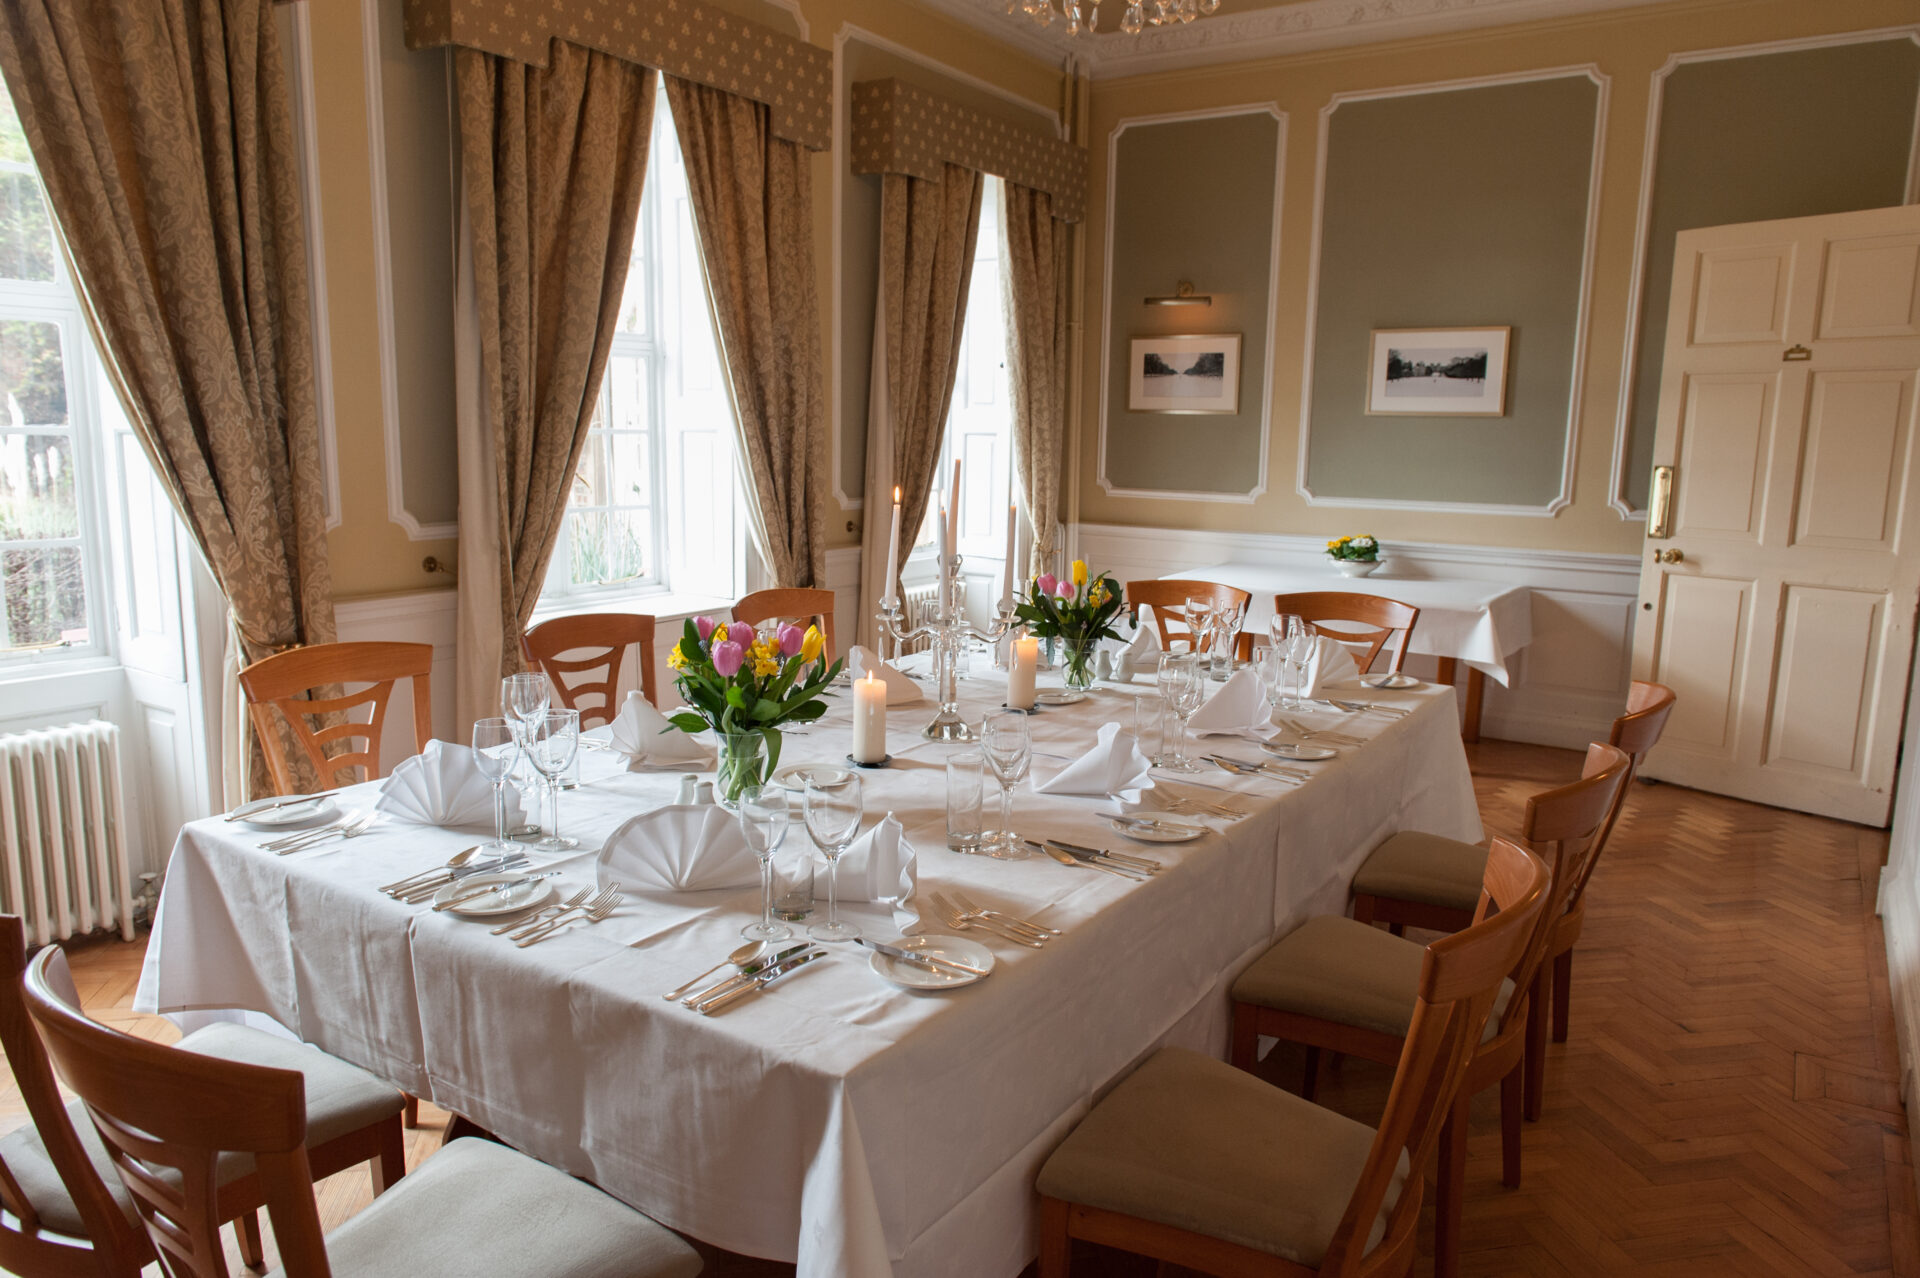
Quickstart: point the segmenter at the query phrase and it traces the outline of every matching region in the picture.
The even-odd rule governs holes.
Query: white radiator
[[[938,582],[928,582],[921,585],[905,588],[903,592],[904,629],[910,630],[931,622],[938,617]],[[928,641],[918,638],[900,646],[901,654],[923,651],[928,647]],[[963,578],[958,584],[956,605],[964,612],[966,602],[966,583]]]
[[[129,867],[119,750],[119,729],[109,722],[92,722],[0,737],[0,850],[5,856],[0,875],[0,910],[23,917],[29,945],[45,944],[116,924],[123,939],[133,940],[133,885]]]

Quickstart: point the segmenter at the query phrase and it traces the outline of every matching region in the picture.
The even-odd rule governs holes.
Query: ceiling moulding
[[[922,0],[926,4],[1020,48],[1048,57],[1082,58],[1095,78],[1111,78],[1225,63],[1633,7],[1651,7],[1650,0],[1302,0],[1217,16],[1130,36],[1114,31],[1091,36],[1068,37],[1063,19],[1043,28],[1019,12],[1008,14],[1006,0]],[[1116,22],[1125,0],[1105,0],[1106,19]]]
[[[854,173],[900,173],[939,182],[949,162],[1050,194],[1053,217],[1077,223],[1085,214],[1088,155],[1086,149],[987,115],[933,93],[887,78],[852,85],[851,165]]]
[[[697,0],[630,0],[626,5],[582,4],[570,9],[523,0],[406,0],[404,21],[407,47],[416,50],[455,45],[534,65],[546,66],[551,39],[557,38],[769,105],[773,134],[812,150],[831,149],[833,60],[830,51]]]

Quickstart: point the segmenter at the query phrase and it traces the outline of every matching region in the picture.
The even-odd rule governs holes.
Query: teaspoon
[[[663,994],[664,999],[671,1002],[685,994],[720,969],[730,964],[741,969],[760,956],[767,946],[765,941],[753,941],[741,945],[724,960],[676,989]]]

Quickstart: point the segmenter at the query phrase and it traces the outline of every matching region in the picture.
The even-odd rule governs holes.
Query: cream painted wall
[[[1365,529],[1391,541],[1637,552],[1643,525],[1625,520],[1607,505],[1650,87],[1654,73],[1674,53],[1913,23],[1913,0],[1680,0],[1659,7],[1568,18],[1428,39],[1333,50],[1234,65],[1094,82],[1090,138],[1095,214],[1086,235],[1085,342],[1079,376],[1084,392],[1072,463],[1067,519],[1091,523],[1324,536]],[[1585,377],[1578,413],[1573,503],[1552,518],[1310,506],[1295,491],[1319,113],[1334,95],[1590,64],[1610,77]],[[1272,102],[1289,115],[1267,491],[1254,505],[1114,497],[1097,483],[1098,403],[1108,137],[1122,119]]]

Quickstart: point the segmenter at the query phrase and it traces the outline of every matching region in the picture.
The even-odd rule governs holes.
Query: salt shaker
[[[715,802],[714,785],[712,781],[702,780],[698,782],[695,803],[702,805],[711,805]]]
[[[683,774],[679,780],[678,788],[675,801],[677,805],[691,805],[697,801],[697,788],[699,781],[697,774]]]

